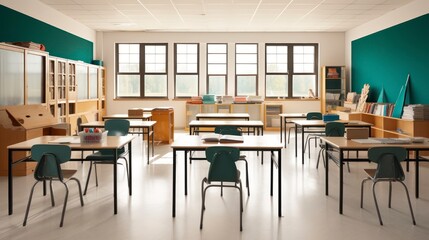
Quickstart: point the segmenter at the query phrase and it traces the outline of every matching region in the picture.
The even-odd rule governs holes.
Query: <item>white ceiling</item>
[[[237,31],[345,31],[371,20],[413,1],[414,0],[39,0],[42,2],[97,31],[225,31],[229,32]]]

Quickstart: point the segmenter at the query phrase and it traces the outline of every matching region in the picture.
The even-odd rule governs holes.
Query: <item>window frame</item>
[[[238,88],[237,83],[239,75],[240,76],[254,76],[255,78],[255,84],[256,90],[255,95],[258,96],[259,96],[259,83],[258,79],[259,73],[259,44],[257,43],[235,43],[235,87],[235,96],[244,96],[242,95],[238,95]],[[237,45],[256,45],[256,69],[256,74],[237,74]],[[254,54],[255,54],[255,53],[251,53]]]
[[[169,84],[168,77],[168,43],[115,43],[115,61],[116,59],[115,66],[115,98],[118,99],[168,99],[168,82]],[[119,46],[122,44],[135,44],[139,45],[139,71],[134,73],[135,72],[119,72]],[[145,50],[145,46],[164,46],[166,51],[165,54],[165,72],[159,73],[147,73],[145,65],[146,63]],[[139,76],[140,78],[140,96],[118,96],[118,75]],[[166,75],[166,81],[167,91],[165,96],[145,96],[145,75]]]
[[[185,43],[174,43],[174,92],[174,98],[181,99],[188,99],[194,96],[177,96],[177,77],[178,75],[182,75],[197,76],[197,93],[196,97],[200,95],[200,43],[189,43],[183,42]],[[197,45],[197,69],[196,73],[178,73],[177,70],[177,46],[182,44],[191,45]]]
[[[284,96],[273,96],[267,97],[266,90],[267,92],[267,86],[266,75],[281,75],[285,73],[278,74],[280,73],[271,73],[267,72],[267,46],[288,46],[287,56],[288,60],[287,65],[287,74],[286,72],[288,83],[288,95],[285,99],[298,99],[302,96],[293,96],[293,77],[299,75],[315,75],[315,89],[313,89],[316,96],[319,96],[319,70],[318,72],[319,66],[319,43],[265,43],[265,94],[264,92],[265,98],[271,99],[275,99]],[[294,68],[294,46],[314,46],[314,68],[313,72],[309,73],[295,73]]]
[[[210,95],[209,90],[210,87],[209,82],[210,76],[223,76],[225,79],[225,83],[224,95],[227,95],[228,87],[228,47],[228,43],[207,43],[206,46],[206,93]],[[209,50],[209,45],[225,45],[226,47],[226,52],[224,53],[225,55],[226,60],[225,67],[226,65],[226,70],[225,74],[209,74],[209,69],[208,71],[209,65],[209,53],[208,48]]]

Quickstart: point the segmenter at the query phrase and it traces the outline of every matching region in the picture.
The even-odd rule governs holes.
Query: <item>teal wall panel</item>
[[[352,90],[360,93],[363,86],[366,82],[370,84],[370,95],[367,101],[375,102],[382,88],[384,88],[387,102],[394,103],[402,86],[405,84],[408,73],[410,76],[408,99],[409,103],[414,104],[420,103],[429,105],[429,13],[422,16],[364,37],[356,40],[352,42]]]
[[[29,41],[44,44],[50,55],[75,60],[80,60],[90,64],[93,59],[93,42],[89,41],[48,24],[1,5],[0,6],[0,41],[3,42]]]

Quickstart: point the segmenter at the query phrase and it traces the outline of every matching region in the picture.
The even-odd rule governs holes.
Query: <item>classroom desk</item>
[[[18,164],[24,161],[29,161],[28,157],[13,162],[13,153],[15,152],[30,151],[32,146],[36,144],[47,144],[52,141],[59,138],[65,138],[72,139],[70,144],[64,144],[70,146],[72,151],[85,151],[110,150],[114,151],[116,160],[117,158],[117,150],[120,149],[126,145],[128,145],[129,169],[129,195],[132,196],[132,148],[131,143],[135,136],[107,136],[105,141],[98,143],[94,143],[88,144],[80,143],[79,136],[44,136],[28,140],[8,146],[8,211],[9,215],[13,215],[13,182],[12,169],[13,165]],[[113,164],[113,180],[114,214],[117,214],[117,164]],[[77,159],[81,161],[86,159]]]
[[[127,119],[140,120],[138,119],[145,121],[151,120],[153,114],[144,112],[143,114],[139,116],[135,116],[133,115],[131,116],[127,114],[118,114],[106,115],[102,117],[103,121],[107,120],[108,119]]]
[[[142,148],[144,145],[144,137],[146,136],[148,141],[147,150],[147,164],[149,164],[149,160],[150,144],[152,147],[152,158],[154,155],[154,126],[156,123],[156,121],[142,121],[132,120],[134,121],[130,121],[130,128],[137,128],[143,130],[138,134],[142,133]],[[104,128],[104,122],[102,121],[92,121],[94,122],[90,122],[81,124],[81,128]],[[152,136],[151,142],[150,140],[150,136]]]
[[[187,152],[192,151],[204,151],[207,147],[214,146],[225,146],[236,147],[243,151],[267,151],[271,152],[271,187],[270,192],[273,197],[273,175],[274,169],[273,165],[276,162],[274,153],[277,152],[278,185],[278,216],[281,217],[282,197],[281,191],[282,187],[281,167],[281,157],[282,144],[278,142],[277,138],[270,136],[259,136],[247,135],[243,136],[245,142],[241,143],[223,143],[223,144],[214,142],[206,143],[201,140],[201,136],[195,135],[185,135],[173,142],[171,146],[173,150],[173,173],[172,212],[172,216],[175,217],[176,213],[176,176],[177,154],[178,151],[183,151],[185,156],[184,161],[184,185],[185,195],[187,195]]]
[[[196,114],[196,120],[207,119],[217,119],[217,120],[221,119],[236,120],[241,120],[239,119],[246,120],[250,120],[250,115],[247,113],[200,113]]]
[[[217,126],[232,126],[240,128],[246,128],[248,129],[248,133],[252,132],[255,135],[263,135],[263,127],[264,125],[262,121],[254,121],[232,120],[224,121],[216,120],[204,121],[192,120],[189,124],[189,134],[192,135],[198,134],[200,128],[208,127],[213,128]],[[250,131],[251,128],[254,131]]]
[[[304,136],[306,132],[306,129],[317,128],[323,128],[326,126],[326,122],[322,120],[293,120],[291,121],[295,123],[295,155],[297,158],[297,131],[299,127],[301,129],[302,157],[302,164],[304,164],[304,150],[305,152],[304,145]],[[340,122],[344,123],[346,128],[351,127],[364,128],[368,128],[369,133],[371,133],[371,128],[372,124],[360,121],[350,121],[340,120],[336,122]],[[309,129],[308,133],[312,133]]]
[[[305,119],[307,114],[305,113],[281,113],[280,115],[279,113],[280,119],[280,142],[282,142],[282,136],[284,131],[284,147],[286,147],[286,137],[287,133],[286,124],[289,123],[294,123],[290,121],[288,123],[288,119]]]
[[[419,152],[422,151],[429,150],[429,141],[427,138],[424,143],[396,144],[372,143],[359,143],[352,140],[348,140],[343,137],[321,137],[321,139],[325,144],[326,149],[331,148],[337,149],[339,152],[338,160],[339,162],[339,213],[342,214],[343,212],[343,162],[351,162],[368,161],[368,159],[356,158],[344,158],[344,151],[366,151],[370,148],[378,146],[400,146],[406,148],[408,152],[413,151],[415,152],[414,159],[407,159],[410,161],[415,161],[415,195],[417,199],[419,196],[419,161],[426,161],[419,159]],[[325,173],[325,195],[329,195],[329,164],[326,164]],[[328,151],[325,151],[325,159],[328,159]]]

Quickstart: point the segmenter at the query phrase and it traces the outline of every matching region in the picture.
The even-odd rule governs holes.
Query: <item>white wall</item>
[[[73,34],[92,42],[93,42],[95,46],[96,35],[96,31],[93,30],[69,17],[46,5],[37,0],[0,0],[0,4],[34,18],[56,27]]]
[[[352,41],[363,37],[382,30],[415,18],[429,13],[429,0],[416,0],[406,5],[380,17],[374,20],[361,25],[346,32],[345,37],[345,51],[346,65],[347,69],[351,69],[351,45]],[[351,75],[351,71],[349,71],[348,79],[352,82]]]
[[[229,62],[233,63],[235,58],[234,51],[235,43],[259,43],[259,92],[262,96],[264,92],[264,59],[265,47],[264,43],[319,43],[319,66],[328,65],[345,65],[344,38],[344,33],[268,33],[264,32],[258,33],[202,33],[198,32],[190,33],[172,33],[162,32],[158,33],[138,32],[105,32],[97,36],[98,46],[102,45],[103,53],[97,53],[97,56],[103,56],[104,64],[107,70],[107,114],[124,113],[130,108],[135,107],[145,107],[172,106],[175,110],[175,122],[176,128],[183,128],[185,125],[185,111],[186,103],[182,100],[174,100],[174,71],[173,66],[174,62],[174,43],[200,43],[200,92],[205,94],[206,64],[206,47],[204,43],[228,43],[228,52]],[[168,90],[169,100],[150,101],[144,100],[114,100],[115,84],[115,54],[114,50],[115,43],[168,43],[168,75],[169,83]],[[301,112],[310,111],[320,111],[320,101],[284,101],[284,112],[290,112],[297,111]],[[228,95],[234,95],[234,73],[235,69],[229,63],[228,74]]]

